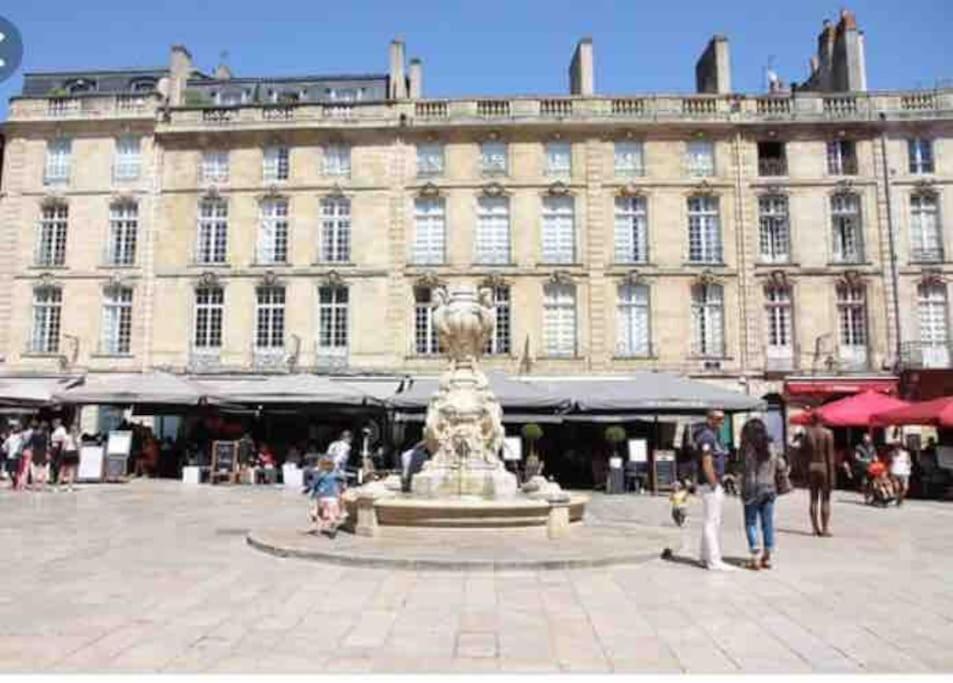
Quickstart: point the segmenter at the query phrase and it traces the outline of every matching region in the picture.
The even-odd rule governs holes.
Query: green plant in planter
[[[69,96],[69,92],[65,88],[61,87],[54,87],[49,90],[48,96],[54,98],[63,98]]]
[[[530,455],[536,456],[535,445],[543,435],[543,430],[537,423],[528,423],[523,426],[521,432],[523,438],[528,442]]]
[[[625,429],[622,426],[614,425],[606,428],[604,435],[605,440],[612,446],[613,454],[618,456],[618,445],[626,440],[627,436]]]
[[[195,107],[211,105],[211,100],[208,96],[201,92],[187,90],[184,95],[184,102],[186,106]]]

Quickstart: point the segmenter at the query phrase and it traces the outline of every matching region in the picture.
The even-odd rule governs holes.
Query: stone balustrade
[[[397,126],[413,121],[429,125],[453,125],[463,122],[587,122],[654,121],[670,123],[685,122],[859,122],[877,120],[882,112],[889,118],[953,116],[953,89],[942,90],[836,94],[808,93],[757,95],[672,95],[656,94],[627,97],[550,97],[468,98],[368,103],[312,103],[256,104],[227,107],[179,107],[168,109],[168,117],[159,123],[160,129],[169,131],[226,127],[258,127],[300,124]],[[143,117],[156,116],[160,102],[159,95],[127,95],[32,98],[12,98],[9,121]]]

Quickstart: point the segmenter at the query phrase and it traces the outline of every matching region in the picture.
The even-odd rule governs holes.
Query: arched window
[[[911,261],[922,262],[933,262],[942,261],[944,252],[937,194],[930,192],[918,192],[911,195],[910,200],[910,226],[911,248]]]
[[[692,348],[693,355],[704,357],[724,357],[724,296],[722,286],[717,284],[699,284],[692,287],[692,321],[693,325]]]
[[[759,197],[759,240],[761,261],[765,263],[784,263],[790,261],[790,238],[788,204],[787,196],[782,195],[767,195]]]
[[[58,287],[48,286],[34,288],[33,297],[33,325],[31,335],[30,350],[34,353],[58,353],[59,349],[62,296],[62,290]]]
[[[923,365],[929,368],[935,367],[940,368],[949,367],[950,358],[949,337],[949,318],[946,283],[940,282],[924,282],[919,285],[917,291],[917,314],[919,330],[919,336]]]
[[[559,283],[553,282],[544,286],[543,337],[544,352],[548,356],[574,356],[577,350],[576,313],[576,287],[570,283]]]
[[[837,287],[837,304],[839,323],[839,352],[841,363],[847,367],[864,368],[867,364],[867,349],[868,339],[866,297],[866,292],[863,284],[851,284],[843,283]]]
[[[348,263],[351,258],[351,201],[346,196],[329,196],[321,200],[321,226],[320,260],[325,262]]]
[[[617,323],[617,354],[624,357],[651,356],[650,329],[650,293],[648,285],[627,283],[618,286]]]
[[[791,291],[789,287],[782,285],[769,285],[765,290],[766,340],[766,359],[769,367],[773,369],[790,369],[794,354],[793,321],[793,311]]]
[[[110,207],[109,226],[109,240],[107,248],[107,263],[111,265],[134,265],[136,258],[138,223],[138,206],[135,201],[121,201],[113,203]]]
[[[688,261],[695,263],[721,263],[723,258],[720,226],[719,203],[718,197],[710,195],[700,195],[687,198],[688,218],[688,236],[689,248]]]
[[[257,263],[262,264],[279,264],[288,262],[289,225],[288,218],[288,201],[283,198],[269,198],[260,203],[260,220],[257,249]]]
[[[102,318],[101,352],[107,355],[125,355],[130,353],[131,345],[131,335],[133,292],[132,288],[118,286],[109,288],[104,291]]]
[[[619,263],[642,263],[648,261],[647,204],[645,197],[637,196],[625,196],[615,198],[615,260]]]
[[[346,354],[348,343],[348,317],[349,291],[347,287],[339,285],[327,285],[319,288],[319,315],[318,344],[319,352],[323,354]]]
[[[832,225],[833,251],[833,260],[838,263],[861,263],[864,259],[864,249],[860,202],[859,195],[852,193],[839,193],[832,196],[830,201]]]
[[[436,355],[439,351],[438,335],[433,323],[433,290],[429,287],[419,286],[414,288],[414,353],[418,355]]]

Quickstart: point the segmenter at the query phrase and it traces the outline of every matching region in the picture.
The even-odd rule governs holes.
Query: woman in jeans
[[[741,439],[741,450],[743,465],[741,495],[744,506],[745,525],[751,558],[746,566],[754,570],[771,568],[771,556],[774,549],[774,503],[777,496],[776,473],[779,467],[787,467],[784,459],[778,456],[771,447],[765,424],[762,420],[755,418],[747,422],[743,428]],[[764,543],[762,550],[758,535],[758,525],[759,519]]]

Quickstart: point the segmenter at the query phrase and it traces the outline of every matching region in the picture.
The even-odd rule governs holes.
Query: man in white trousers
[[[706,423],[695,433],[694,443],[699,462],[700,484],[704,513],[700,557],[701,561],[706,568],[713,571],[732,571],[736,569],[723,561],[720,549],[720,532],[723,504],[725,495],[720,481],[725,473],[728,454],[727,448],[722,444],[719,433],[725,417],[721,410],[710,410],[707,415]]]

